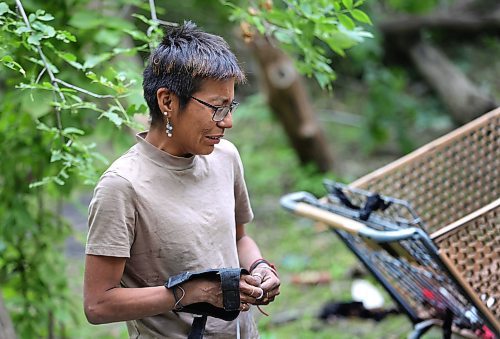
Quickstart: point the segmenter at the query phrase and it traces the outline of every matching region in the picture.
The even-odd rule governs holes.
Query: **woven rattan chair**
[[[500,219],[500,107],[398,160],[359,179],[347,186],[326,181],[327,195],[319,199],[306,192],[297,192],[284,196],[281,201],[283,206],[294,213],[327,224],[345,243],[376,278],[414,324],[414,330],[408,337],[418,338],[431,326],[441,326],[446,337],[450,337],[452,331],[467,337],[480,338],[498,338],[500,330]]]

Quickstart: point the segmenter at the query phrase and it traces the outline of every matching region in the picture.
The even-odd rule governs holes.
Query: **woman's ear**
[[[158,88],[157,93],[156,92],[158,105],[162,113],[168,112],[166,113],[170,114],[173,111],[176,106],[177,108],[177,101],[178,99],[176,95],[168,89],[166,88]]]

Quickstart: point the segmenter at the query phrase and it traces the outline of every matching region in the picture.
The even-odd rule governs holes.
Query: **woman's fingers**
[[[249,310],[250,308],[250,304],[246,303],[247,302],[242,302],[240,305],[240,311],[243,311],[244,312]]]
[[[257,277],[252,275],[242,275],[240,278],[240,286],[242,281],[250,285],[260,287],[261,281],[262,280]]]
[[[259,286],[258,281],[254,277],[248,276],[244,276],[240,281],[240,298],[241,302],[249,303],[252,304],[256,303],[257,299],[263,297],[264,291]]]
[[[250,289],[240,289],[240,300],[247,303],[254,304],[256,303],[258,299],[263,297],[264,293],[264,292],[261,288],[253,286],[252,286],[248,288]]]
[[[275,297],[280,294],[279,287],[275,287],[277,288],[267,291],[265,291],[263,297],[257,300],[256,304],[259,305],[266,305],[274,301]]]
[[[240,301],[247,303],[261,305],[266,305],[273,301],[277,295],[281,292],[279,291],[280,281],[278,277],[270,271],[264,269],[260,270],[256,269],[252,273],[252,275],[245,275],[240,278]]]

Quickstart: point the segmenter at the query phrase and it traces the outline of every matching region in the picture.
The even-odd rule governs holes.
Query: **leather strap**
[[[219,269],[211,269],[200,272],[184,272],[172,277],[165,283],[165,287],[173,290],[176,301],[179,307],[173,312],[183,312],[196,314],[201,316],[196,316],[193,321],[191,330],[187,339],[199,339],[203,338],[207,317],[210,316],[229,321],[236,319],[240,312],[239,308],[240,304],[239,283],[241,274],[250,274],[247,270],[240,268],[221,268]],[[193,279],[203,277],[220,280],[221,282],[221,288],[223,295],[223,309],[208,303],[196,303],[184,306],[179,303],[174,290],[181,284],[189,280]]]
[[[239,281],[241,269],[220,269],[219,273],[221,280],[221,287],[223,294],[223,306],[226,311],[234,311],[239,310],[240,304]]]
[[[207,315],[202,315],[204,316],[195,316],[193,320],[192,325],[190,332],[188,336],[188,339],[199,339],[203,338],[204,333],[207,320]]]

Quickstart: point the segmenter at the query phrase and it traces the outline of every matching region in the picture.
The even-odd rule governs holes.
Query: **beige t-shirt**
[[[137,135],[137,144],[113,163],[100,179],[89,207],[89,229],[86,248],[87,254],[128,258],[121,281],[122,287],[142,287],[163,285],[170,276],[186,271],[199,271],[212,268],[240,267],[236,245],[236,224],[246,224],[252,220],[253,216],[243,175],[243,167],[237,150],[233,144],[223,138],[210,155],[198,155],[187,158],[176,157],[158,149],[144,140],[146,131]],[[157,316],[127,322],[130,338],[186,338],[191,326],[193,314],[168,312]],[[230,322],[208,317],[205,338],[236,338],[237,324],[242,338],[257,338],[258,334],[251,312],[242,312],[237,320]]]

